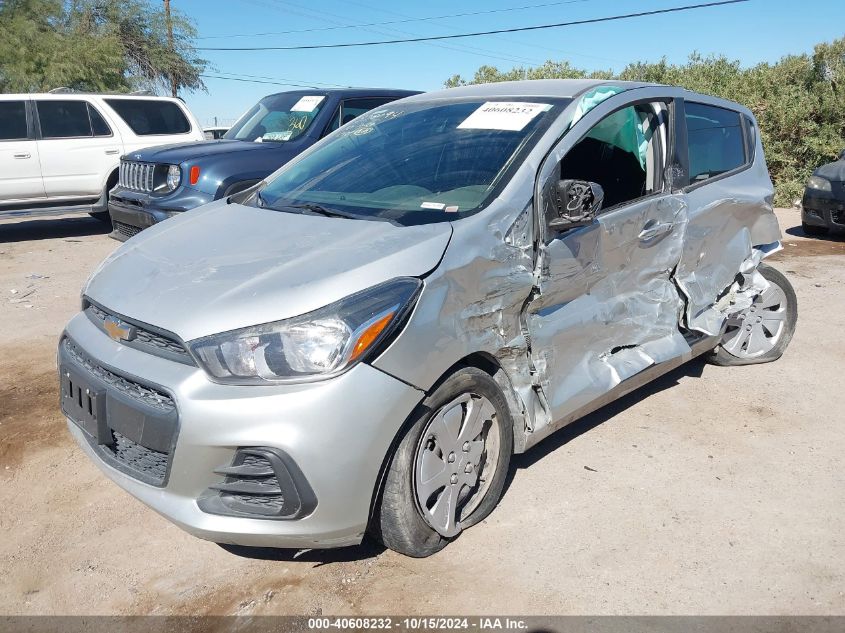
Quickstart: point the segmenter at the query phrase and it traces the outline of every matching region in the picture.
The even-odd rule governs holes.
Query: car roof
[[[538,97],[553,98],[571,98],[593,88],[604,85],[622,87],[626,89],[638,88],[658,85],[649,83],[590,79],[542,79],[534,80],[509,81],[469,85],[429,92],[410,98],[415,101],[424,101],[436,99],[444,99],[480,97],[487,98]]]
[[[177,102],[182,102],[181,99],[168,96],[164,96],[141,94],[124,94],[84,92],[58,92],[54,93],[30,93],[0,94],[0,99],[7,100],[46,99],[64,100],[75,99],[105,98],[112,99],[134,99],[161,100]]]
[[[349,88],[327,89],[301,89],[288,91],[284,91],[267,95],[263,98],[285,95],[336,95],[342,98],[369,97],[393,97],[402,98],[418,94],[420,94],[420,91],[396,89],[372,88],[350,87]]]

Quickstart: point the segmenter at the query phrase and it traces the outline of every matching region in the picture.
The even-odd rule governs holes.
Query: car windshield
[[[454,220],[481,209],[533,145],[536,140],[569,101],[561,99],[516,100],[498,101],[476,100],[394,103],[377,108],[342,127],[311,152],[275,173],[251,200],[251,204],[279,210],[392,221],[399,224],[417,224]]]
[[[222,138],[227,139],[262,142],[285,142],[298,138],[308,129],[327,100],[324,95],[305,95],[297,93],[295,94],[283,94],[266,97],[260,101],[242,116]]]

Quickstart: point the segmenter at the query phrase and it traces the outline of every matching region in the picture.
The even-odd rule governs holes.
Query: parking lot
[[[516,461],[502,502],[486,521],[428,560],[409,559],[369,542],[357,548],[309,552],[223,547],[188,536],[107,480],[72,441],[58,407],[54,349],[63,325],[79,308],[80,287],[99,261],[118,246],[102,223],[86,217],[0,221],[0,533],[0,612],[7,614],[490,614],[845,614],[845,434],[840,385],[845,354],[845,241],[804,237],[797,210],[778,210],[785,248],[769,261],[789,276],[799,297],[799,323],[793,342],[780,362],[728,369],[693,362],[561,431]]]

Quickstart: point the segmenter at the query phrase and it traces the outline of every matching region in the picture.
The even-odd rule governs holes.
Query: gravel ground
[[[185,534],[103,477],[71,440],[58,407],[54,348],[62,327],[78,308],[80,287],[94,266],[117,245],[98,221],[78,217],[0,222],[0,534],[0,614],[455,614],[845,614],[845,442],[840,385],[845,354],[845,241],[804,238],[796,210],[779,210],[786,248],[769,261],[790,276],[799,297],[799,325],[791,346],[779,363],[725,369],[694,362],[568,427],[518,459],[501,504],[488,519],[429,560],[410,560],[371,543],[343,550],[302,552],[222,547]]]

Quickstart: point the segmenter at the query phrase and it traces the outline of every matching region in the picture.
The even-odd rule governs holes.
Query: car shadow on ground
[[[678,385],[682,378],[691,377],[697,378],[701,376],[706,363],[702,357],[699,357],[669,372],[626,395],[608,404],[594,412],[576,420],[560,429],[524,453],[513,456],[510,470],[503,494],[505,494],[515,475],[516,470],[528,468],[540,460],[578,437],[613,418],[635,404],[657,393]]]
[[[384,545],[367,536],[360,545],[347,547],[328,549],[310,549],[306,550],[284,549],[265,547],[252,547],[235,545],[219,544],[221,548],[238,557],[260,560],[294,562],[294,561],[314,563],[314,568],[331,563],[361,561],[377,557],[386,550]]]
[[[34,218],[17,221],[5,221],[0,224],[0,243],[7,243],[51,239],[72,238],[106,234],[111,233],[111,224],[86,215],[77,217],[47,218]]]
[[[845,232],[839,233],[833,233],[829,232],[821,235],[810,235],[804,232],[801,226],[797,224],[797,226],[790,227],[784,230],[784,233],[791,236],[800,237],[822,241],[839,242],[845,241]]]
[[[682,378],[702,376],[705,361],[699,357],[641,387],[633,392],[562,428],[525,453],[513,456],[503,494],[506,494],[517,470],[527,468],[569,442],[620,414],[628,408],[652,395],[677,385]],[[260,560],[313,562],[315,567],[340,562],[361,561],[377,557],[387,549],[368,535],[361,545],[334,549],[295,550],[219,544],[221,548],[236,556]]]

